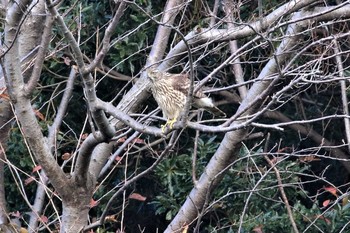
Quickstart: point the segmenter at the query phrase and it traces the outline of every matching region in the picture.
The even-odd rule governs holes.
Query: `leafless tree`
[[[151,14],[134,1],[115,1],[111,3],[116,9],[107,25],[101,25],[103,37],[94,57],[83,53],[79,33],[82,27],[75,31],[66,23],[60,1],[42,0],[35,1],[24,0],[20,1],[2,1],[1,12],[5,19],[1,54],[2,78],[0,110],[0,135],[1,151],[0,172],[4,172],[4,165],[13,166],[6,157],[5,146],[11,119],[20,126],[21,133],[33,159],[43,169],[38,171],[36,198],[32,204],[24,194],[24,198],[31,210],[28,231],[37,233],[40,227],[49,229],[51,224],[59,225],[60,232],[79,232],[103,225],[106,221],[108,211],[116,198],[122,195],[129,186],[153,170],[174,147],[185,129],[196,130],[197,134],[205,133],[224,134],[222,141],[197,181],[195,177],[193,188],[179,211],[164,232],[186,232],[188,226],[198,230],[202,216],[217,202],[210,199],[210,194],[221,181],[230,167],[237,161],[244,142],[263,135],[262,131],[282,132],[288,128],[294,130],[302,137],[308,137],[318,146],[315,151],[323,149],[328,152],[329,158],[340,161],[346,171],[350,172],[349,154],[350,127],[347,94],[348,47],[350,8],[349,1],[337,1],[331,4],[326,1],[306,0],[287,1],[274,9],[264,11],[260,0],[258,6],[258,14],[250,18],[242,18],[240,8],[252,6],[253,1],[215,1],[212,10],[203,2],[203,18],[208,17],[210,22],[189,29],[184,16],[193,6],[191,1],[179,0],[168,0],[164,5],[164,10],[157,15]],[[146,69],[156,65],[162,71],[175,69],[190,73],[192,79],[197,78],[194,90],[213,84],[212,80],[220,80],[216,86],[205,91],[220,96],[218,103],[230,110],[227,118],[207,121],[184,116],[186,121],[177,121],[172,129],[167,129],[165,133],[151,121],[156,118],[153,112],[141,112],[151,94]],[[132,79],[111,69],[106,71],[104,61],[114,44],[141,29],[134,28],[122,35],[115,35],[115,31],[129,6],[148,16],[144,24],[156,24],[157,30],[146,64],[134,76],[138,79]],[[128,146],[141,135],[150,135],[156,139],[143,149],[150,150],[157,143],[167,141],[166,147],[149,168],[123,180],[117,187],[100,218],[88,224],[92,196],[97,186],[97,181],[107,176],[117,156],[128,154]],[[33,94],[41,84],[41,76],[45,61],[59,51],[48,49],[53,37],[63,38],[71,52],[73,62],[67,61],[70,70],[62,95],[53,98],[59,101],[53,121],[46,124],[48,131],[47,136],[43,132],[37,110],[33,103]],[[92,133],[86,136],[82,132],[78,137],[76,149],[63,165],[57,162],[59,132],[66,116],[73,88],[79,77],[81,79],[83,92],[89,113],[81,117],[90,125]],[[118,103],[103,101],[97,95],[98,82],[94,75],[97,71],[108,75],[112,73],[120,80],[134,82],[131,88],[125,83],[126,91]],[[300,232],[293,218],[293,211],[284,192],[284,186],[276,162],[269,157],[269,148],[260,154],[269,165],[268,173],[275,173],[282,200],[285,204],[293,231]],[[329,88],[339,90],[342,106],[319,106],[316,94],[312,96],[305,94],[307,90],[312,89],[321,96]],[[344,140],[338,142],[327,139],[325,127],[333,121],[342,122]],[[9,218],[1,174],[0,179],[0,224],[8,224]],[[56,213],[51,222],[42,221],[41,216],[45,203],[45,198],[49,199]],[[294,119],[283,114],[283,107],[294,102],[298,113]],[[219,55],[221,59],[219,63],[202,68],[205,58]],[[306,113],[308,106],[319,112],[312,119]],[[241,230],[249,200],[238,222],[239,231]],[[114,144],[125,135],[126,139],[115,151]],[[62,203],[62,213],[55,207],[54,199]],[[205,74],[201,79],[194,75],[200,71]],[[325,125],[323,129],[315,128],[316,123]],[[250,66],[258,66],[259,70],[246,68]],[[315,156],[324,157],[315,152]],[[71,169],[66,169],[69,162]],[[266,174],[261,174],[262,181]]]

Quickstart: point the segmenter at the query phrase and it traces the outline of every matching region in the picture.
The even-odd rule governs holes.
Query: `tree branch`
[[[284,189],[281,176],[279,171],[271,160],[272,159],[269,159],[267,155],[264,155],[265,160],[267,161],[270,166],[274,171],[275,172],[278,184],[278,187],[280,191],[283,202],[284,201],[288,214],[292,227],[295,233],[299,233],[298,227],[297,226],[293,217],[293,213],[290,206],[288,199],[284,190]]]
[[[314,130],[305,126],[304,126],[300,123],[305,123],[303,122],[297,122],[293,121],[281,113],[277,111],[271,112],[269,111],[264,113],[264,116],[269,117],[267,118],[275,119],[281,122],[280,124],[288,125],[290,128],[306,136],[307,136],[330,152],[330,154],[336,158],[340,158],[340,161],[343,165],[346,170],[350,173],[350,167],[349,156],[345,153],[339,148],[334,148],[335,145],[332,142],[325,138]]]
[[[102,47],[101,49],[93,61],[86,67],[85,72],[92,72],[94,68],[95,69],[98,64],[102,62],[105,56],[109,50],[110,48],[110,42],[112,35],[114,32],[119,22],[119,21],[125,10],[127,5],[125,1],[121,1],[115,14],[112,20],[109,24],[105,31],[105,33],[104,37],[102,41]]]
[[[36,87],[38,81],[40,77],[43,65],[45,59],[45,55],[47,51],[51,38],[51,34],[52,26],[54,21],[53,17],[47,15],[44,30],[41,38],[41,42],[38,53],[36,57],[36,58],[32,74],[25,87],[25,91],[26,95],[30,95]]]
[[[57,11],[56,7],[51,7],[51,0],[46,0],[47,5],[50,12],[56,20],[60,27],[63,33],[67,39],[73,52],[77,64],[84,83],[84,93],[86,97],[92,116],[99,130],[105,138],[105,140],[114,136],[115,132],[114,128],[110,125],[107,118],[103,112],[95,108],[97,103],[98,99],[96,95],[95,84],[94,80],[90,72],[86,68],[83,58],[83,55],[80,49],[78,44],[73,35],[66,25],[61,15]]]
[[[74,87],[74,83],[76,76],[76,69],[73,65],[71,68],[70,74],[67,81],[66,87],[56,114],[53,124],[49,126],[49,130],[48,141],[50,149],[53,151],[53,146],[55,145],[55,141],[61,125],[69,103]]]
[[[339,44],[335,38],[334,43],[334,48],[335,58],[339,75],[340,78],[344,78],[344,70],[342,61],[340,53]],[[340,80],[341,91],[341,95],[343,112],[345,115],[349,116],[349,112],[347,94],[347,90],[346,81],[344,80]],[[347,140],[348,152],[350,152],[350,119],[348,118],[344,118],[345,132],[346,138]]]
[[[84,228],[84,231],[97,227],[104,224],[106,219],[107,214],[113,203],[115,199],[131,185],[141,178],[153,171],[156,166],[160,163],[165,156],[167,156],[174,146],[177,138],[175,133],[173,134],[166,147],[161,154],[153,164],[145,170],[141,172],[141,173],[130,179],[124,182],[123,186],[115,193],[113,195],[109,200],[99,220],[91,225]]]
[[[162,133],[161,129],[155,127],[149,126],[147,126],[138,122],[132,118],[128,115],[121,111],[110,103],[102,101],[99,101],[98,105],[97,103],[97,108],[99,108],[111,115],[115,118],[134,129],[135,130],[143,133],[150,134],[157,136],[163,137],[166,136]]]
[[[7,88],[13,104],[15,108],[15,114],[19,121],[19,125],[22,127],[24,136],[39,163],[47,173],[49,178],[59,193],[64,194],[65,193],[66,177],[55,161],[48,147],[47,142],[42,133],[40,125],[38,123],[29,99],[25,94],[24,89],[24,82],[21,70],[18,64],[20,64],[18,42],[16,39],[16,33],[19,29],[18,26],[22,16],[24,7],[29,4],[29,1],[22,1],[20,6],[15,2],[11,5],[8,11],[5,27],[5,44],[13,44],[13,45],[4,58],[4,71],[6,79]]]
[[[283,24],[279,23],[276,27],[270,27],[273,25],[282,17],[292,13],[318,0],[299,0],[297,1],[291,1],[285,4],[262,19],[249,24],[239,24],[233,30],[229,29],[198,28],[196,28],[185,36],[185,38],[189,45],[208,42],[213,43],[214,42],[234,40],[254,35],[258,32],[259,33],[268,28],[272,28],[268,31],[273,31],[289,24],[295,23],[295,21],[287,21]],[[306,21],[310,19],[317,20],[315,18],[319,16],[320,20],[330,20],[330,18],[347,17],[350,13],[350,6],[345,3],[340,6],[328,7],[321,7],[307,13],[304,13],[305,18],[299,18],[297,21],[305,20]],[[159,69],[164,69],[164,67],[170,67],[174,65],[179,58],[179,56],[186,54],[186,47],[182,40],[169,52],[164,61],[159,67]]]

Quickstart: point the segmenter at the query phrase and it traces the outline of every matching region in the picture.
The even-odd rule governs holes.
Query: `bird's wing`
[[[187,96],[190,85],[190,80],[188,76],[188,74],[174,74],[171,76],[172,80],[172,85],[175,90],[179,91],[185,95]]]
[[[190,87],[190,81],[189,74],[171,74],[172,84],[174,89],[179,91],[186,95],[187,95]],[[194,93],[193,98],[203,98],[207,97],[202,91],[201,89]]]
[[[201,89],[194,93],[193,97],[194,105],[198,108],[203,108],[217,116],[224,117],[226,116],[226,114],[218,108],[217,108],[209,97],[203,93],[202,89]],[[167,74],[167,78],[171,80],[171,84],[174,89],[181,92],[182,93],[187,96],[190,86],[190,82],[189,75],[187,74]]]

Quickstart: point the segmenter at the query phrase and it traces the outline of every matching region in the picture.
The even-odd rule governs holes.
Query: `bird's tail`
[[[195,96],[194,97],[194,105],[198,108],[202,108],[216,116],[221,117],[226,117],[226,114],[221,110],[215,106],[211,98],[204,96],[203,98],[203,96],[199,98]]]
[[[218,117],[226,117],[226,116],[225,112],[224,112],[217,107],[215,106],[211,106],[213,107],[209,107],[203,108],[207,111]]]

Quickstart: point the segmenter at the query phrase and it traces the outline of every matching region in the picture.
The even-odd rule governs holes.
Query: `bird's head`
[[[155,81],[159,76],[159,72],[160,72],[159,70],[154,68],[151,68],[147,70],[147,73],[148,77],[152,80],[150,81]]]

